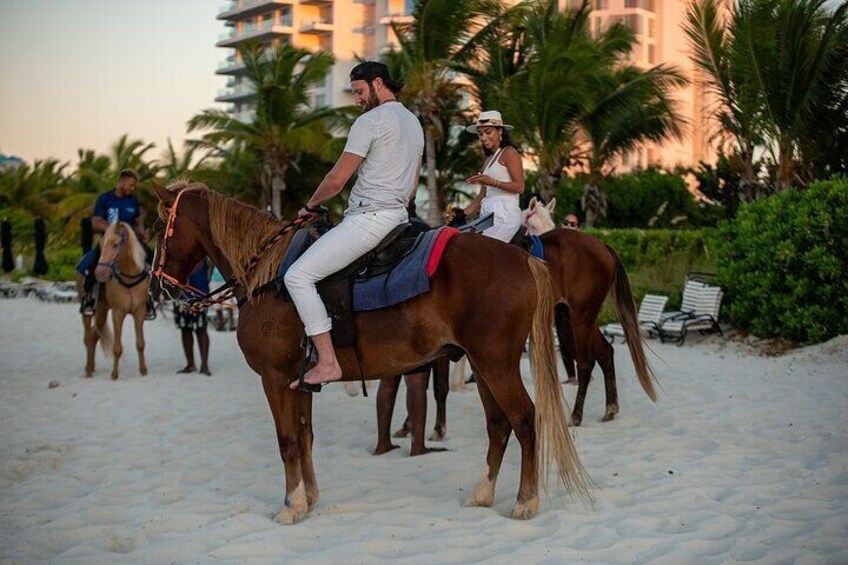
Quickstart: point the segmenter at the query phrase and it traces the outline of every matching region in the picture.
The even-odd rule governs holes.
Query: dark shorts
[[[175,323],[178,328],[197,331],[206,329],[207,323],[206,309],[199,311],[194,311],[175,305],[174,316]]]

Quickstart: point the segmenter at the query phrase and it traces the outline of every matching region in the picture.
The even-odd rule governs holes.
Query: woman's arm
[[[479,212],[482,200],[486,194],[486,188],[484,185],[480,185],[480,189],[477,196],[475,198],[464,210],[464,211],[467,216],[471,216],[475,215]]]
[[[521,194],[525,189],[523,166],[520,155],[514,148],[508,147],[503,153],[499,160],[503,161],[501,164],[505,166],[513,180],[509,182],[505,182],[496,180],[487,175],[479,174],[474,175],[466,181],[470,183],[479,183],[506,191]]]

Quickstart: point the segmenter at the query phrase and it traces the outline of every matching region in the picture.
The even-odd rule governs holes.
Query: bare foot
[[[211,372],[208,367],[204,367],[202,366],[199,372],[207,376],[211,376]]]
[[[564,381],[564,384],[574,385],[578,385],[578,379],[575,377],[571,377]]]
[[[378,456],[398,448],[399,446],[393,444],[383,445],[382,446],[378,444],[378,446],[374,449],[372,453],[374,456]]]
[[[192,373],[196,372],[196,368],[192,365],[187,365],[186,367],[176,372],[178,374],[185,374]]]
[[[315,385],[338,381],[342,379],[342,372],[339,364],[322,364],[320,361],[304,375],[304,383]],[[299,385],[299,380],[295,379],[290,385],[290,389],[297,390]]]

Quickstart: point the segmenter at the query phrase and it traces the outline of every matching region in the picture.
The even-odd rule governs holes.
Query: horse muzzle
[[[110,266],[106,265],[99,265],[94,269],[94,274],[97,281],[101,283],[104,283],[111,279],[112,273]]]

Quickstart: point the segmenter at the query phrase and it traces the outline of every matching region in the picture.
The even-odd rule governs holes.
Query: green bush
[[[606,177],[601,187],[608,198],[607,216],[599,219],[597,227],[622,228],[690,228],[705,226],[714,226],[718,218],[713,206],[699,205],[694,199],[682,177],[653,168],[642,171]],[[581,198],[586,178],[584,174],[560,180],[557,186],[557,220],[569,213],[582,211]]]
[[[730,312],[736,324],[761,337],[781,337],[800,342],[819,342],[840,334],[848,333],[848,225],[845,220],[848,210],[848,178],[813,183],[804,191],[791,190],[741,206],[734,220],[724,222],[719,226],[717,255],[720,280],[730,304]]]
[[[44,278],[49,280],[62,281],[71,281],[75,280],[76,272],[76,266],[82,255],[80,248],[65,248],[46,253],[49,269]]]

